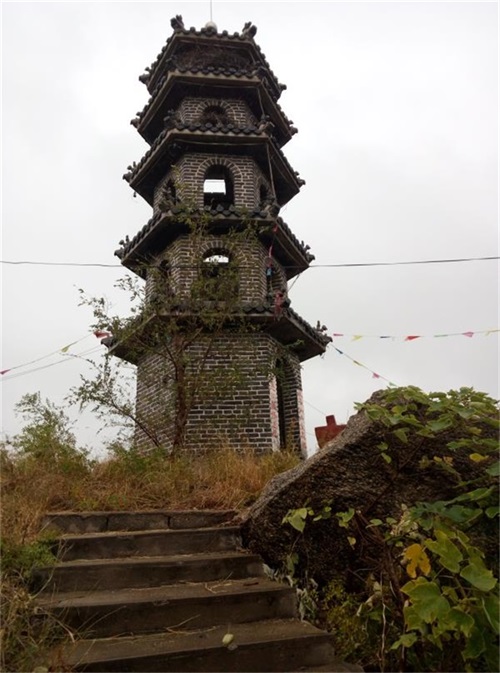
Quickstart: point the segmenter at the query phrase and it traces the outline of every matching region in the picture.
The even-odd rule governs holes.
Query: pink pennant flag
[[[464,337],[465,336],[471,338],[474,336],[474,332],[469,332],[471,331],[462,333]]]
[[[341,333],[333,333],[332,336],[335,337],[342,337],[345,335]]]
[[[97,330],[95,331],[94,332],[94,336],[96,336],[98,338],[102,338],[111,337],[112,335],[110,332]]]
[[[11,372],[11,369],[8,369],[0,371],[0,375],[3,375],[9,372],[10,370]]]
[[[420,338],[420,336],[418,335],[410,335],[405,338],[405,341],[411,341]]]
[[[379,377],[381,376],[376,373],[374,371],[372,374],[372,378],[377,379],[381,378]]]

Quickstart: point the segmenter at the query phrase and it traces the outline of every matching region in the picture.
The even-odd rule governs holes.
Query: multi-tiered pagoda
[[[168,450],[175,445],[197,451],[225,445],[264,452],[292,445],[302,456],[306,452],[300,362],[323,353],[329,340],[320,329],[312,327],[290,308],[286,284],[307,268],[313,257],[279,216],[280,209],[298,193],[303,182],[289,164],[281,149],[297,131],[277,103],[283,90],[254,39],[256,28],[248,22],[240,33],[219,32],[212,22],[200,30],[186,29],[180,16],[172,20],[173,33],[154,62],[140,78],[151,97],[132,123],[150,146],[140,161],[124,176],[131,188],[151,205],[154,214],[148,223],[116,252],[124,266],[146,279],[146,305],[143,322],[111,347],[111,353],[137,364],[136,441],[144,449],[159,443]]]

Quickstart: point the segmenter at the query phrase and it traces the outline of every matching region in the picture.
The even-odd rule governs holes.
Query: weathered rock
[[[319,512],[325,504],[331,505],[333,512],[342,512],[352,508],[362,512],[367,519],[392,517],[398,518],[404,504],[409,506],[417,502],[450,499],[456,496],[457,477],[442,468],[432,460],[433,456],[453,455],[453,467],[467,479],[471,479],[478,468],[468,457],[469,451],[462,452],[447,450],[446,443],[461,436],[451,429],[434,438],[413,437],[406,446],[402,442],[396,458],[390,465],[385,462],[377,445],[386,440],[390,431],[371,420],[365,412],[361,411],[350,419],[344,431],[305,462],[273,479],[247,514],[242,527],[244,543],[253,551],[260,554],[272,568],[280,568],[292,550],[306,555],[308,570],[317,580],[326,581],[334,577],[345,580],[353,579],[358,570],[367,568],[366,560],[372,551],[362,542],[353,549],[348,543],[345,530],[339,528],[337,518],[308,523],[302,535],[282,521],[288,511],[307,506]],[[380,402],[383,390],[372,395],[370,402]],[[431,458],[424,468],[420,461],[425,457]]]

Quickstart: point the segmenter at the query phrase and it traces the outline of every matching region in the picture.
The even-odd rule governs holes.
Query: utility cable
[[[392,266],[455,263],[481,261],[489,261],[500,260],[500,256],[486,256],[484,257],[456,258],[450,259],[415,260],[388,262],[371,262],[349,263],[311,264],[307,268],[339,268],[362,267]],[[89,267],[112,268],[124,268],[122,264],[87,263],[35,261],[27,260],[0,260],[0,264],[13,265],[29,265],[61,267]],[[194,264],[189,267],[182,265],[182,268],[195,268]],[[283,268],[296,268],[284,265]]]

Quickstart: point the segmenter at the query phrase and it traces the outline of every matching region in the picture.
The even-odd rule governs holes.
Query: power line
[[[348,263],[312,264],[307,268],[338,268],[361,267],[372,267],[389,266],[412,265],[435,264],[456,263],[482,261],[489,261],[500,260],[500,256],[487,256],[483,257],[458,258],[448,259],[416,260],[387,262],[370,262]],[[88,263],[66,262],[57,262],[22,260],[0,260],[0,264],[13,265],[27,265],[38,266],[61,267],[88,267],[111,268],[125,268],[120,264]],[[187,268],[185,264],[181,267]],[[282,268],[290,268],[286,266]],[[144,267],[149,266],[145,264]]]

